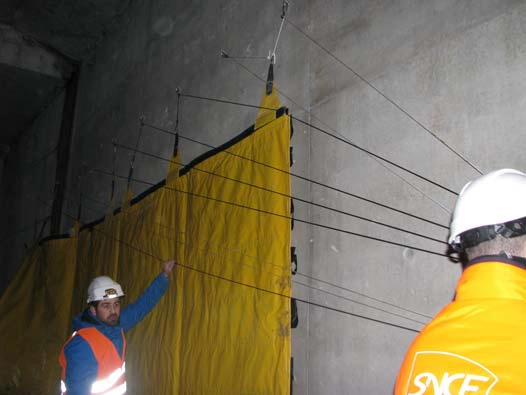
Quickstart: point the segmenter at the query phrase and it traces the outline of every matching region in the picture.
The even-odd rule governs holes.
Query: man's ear
[[[96,308],[92,305],[90,305],[89,308],[90,311],[93,316],[96,316]]]

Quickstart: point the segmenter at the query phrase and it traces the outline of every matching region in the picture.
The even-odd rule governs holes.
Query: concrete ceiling
[[[16,141],[18,135],[29,127],[33,121],[41,112],[63,89],[71,74],[72,64],[89,58],[110,27],[117,22],[131,4],[132,0],[94,0],[82,1],[60,0],[1,0],[0,5],[0,123],[0,154]]]

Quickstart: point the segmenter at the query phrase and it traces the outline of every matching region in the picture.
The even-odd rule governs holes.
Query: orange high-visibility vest
[[[61,390],[62,394],[67,394],[67,389],[65,381],[67,362],[64,352],[64,348],[74,336],[81,336],[90,345],[98,365],[98,371],[97,376],[91,387],[91,394],[98,394],[103,395],[105,394],[118,395],[126,394],[125,367],[124,361],[126,348],[126,341],[123,329],[121,332],[123,339],[123,347],[122,358],[118,353],[113,343],[105,336],[95,328],[84,328],[73,333],[62,349],[59,359],[60,364],[62,368],[61,381]]]
[[[409,348],[402,365],[395,386],[395,395],[473,395],[477,394],[492,395],[526,395],[526,376],[524,364],[526,360],[526,270],[501,262],[481,262],[467,268],[462,275],[457,286],[455,300],[444,308],[420,333]]]

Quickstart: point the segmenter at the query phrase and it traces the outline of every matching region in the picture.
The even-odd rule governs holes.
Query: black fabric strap
[[[464,265],[464,270],[469,267],[478,263],[489,262],[500,262],[518,267],[522,269],[526,269],[526,258],[514,256],[512,256],[509,258],[504,254],[497,255],[486,255],[480,256],[471,260]]]
[[[526,234],[526,217],[522,217],[505,223],[485,226],[469,230],[460,234],[460,243],[453,246],[457,251],[461,251],[479,244],[485,241],[491,240],[500,235],[505,238],[512,238]]]

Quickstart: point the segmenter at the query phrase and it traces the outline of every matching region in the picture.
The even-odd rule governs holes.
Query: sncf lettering
[[[458,373],[450,375],[450,372],[445,372],[442,376],[440,380],[431,372],[425,372],[417,375],[414,379],[413,383],[418,389],[418,391],[407,395],[424,395],[428,394],[439,395],[453,395],[450,390],[454,382],[457,388],[459,384],[461,384],[457,395],[466,395],[480,390],[479,386],[476,382],[483,383],[488,382],[491,378],[483,376],[471,374]],[[461,383],[455,383],[462,380]],[[433,392],[427,391],[432,389]]]

